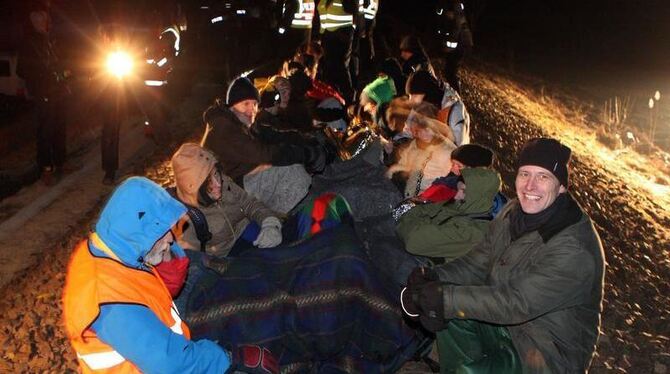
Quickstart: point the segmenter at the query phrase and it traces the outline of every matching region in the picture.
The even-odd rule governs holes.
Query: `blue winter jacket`
[[[121,304],[101,305],[101,313],[93,323],[92,328],[101,340],[112,347],[121,355],[135,364],[144,373],[223,373],[230,367],[230,359],[224,350],[217,344],[208,340],[192,341],[166,327],[151,310],[144,306]],[[163,237],[186,211],[185,206],[173,198],[162,188],[153,182],[143,177],[134,177],[127,180],[117,188],[105,206],[95,227],[97,234],[123,263],[131,267],[148,269],[143,260],[156,241]],[[94,255],[104,257],[108,256],[89,241],[89,245]],[[184,251],[174,242],[171,249],[178,256],[184,256]]]

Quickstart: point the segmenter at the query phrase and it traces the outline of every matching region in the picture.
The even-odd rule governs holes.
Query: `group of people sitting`
[[[522,373],[583,372],[588,369],[598,336],[604,269],[602,247],[590,220],[568,193],[570,149],[555,139],[539,138],[528,141],[518,155],[515,198],[509,201],[500,193],[501,177],[493,168],[495,156],[490,149],[470,142],[470,119],[459,94],[418,63],[412,66],[401,93],[395,86],[404,77],[398,61],[383,61],[378,76],[360,92],[358,110],[349,110],[336,88],[318,80],[319,45],[304,45],[277,75],[256,84],[243,76],[232,81],[225,95],[204,112],[205,129],[201,143],[186,143],[171,157],[175,186],[166,189],[145,178],[133,176],[119,185],[106,203],[90,236],[79,244],[71,257],[63,299],[66,330],[83,371],[248,373],[309,372],[395,372],[408,360],[425,357],[436,340],[441,373]],[[327,189],[316,194],[313,186],[329,174],[363,159],[389,187],[389,203],[364,216],[350,197]],[[336,159],[345,151],[333,136],[345,137],[353,122],[365,122],[373,140],[362,153],[349,160]],[[346,182],[356,186],[355,194],[366,196],[365,175],[351,175]],[[374,227],[396,227],[371,238],[370,216]],[[402,265],[389,269],[389,258]]]

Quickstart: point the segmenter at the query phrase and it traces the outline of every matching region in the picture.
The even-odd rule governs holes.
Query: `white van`
[[[17,52],[4,52],[0,52],[0,95],[12,96],[22,98],[26,98],[27,94],[25,83],[25,81],[16,74],[17,62]]]

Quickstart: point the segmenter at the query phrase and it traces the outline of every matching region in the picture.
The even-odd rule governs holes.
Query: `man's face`
[[[44,11],[35,11],[30,14],[30,18],[33,26],[35,30],[39,33],[43,34],[47,34],[49,29],[49,18],[48,14]]]
[[[249,119],[249,125],[254,122],[256,115],[258,111],[258,102],[253,99],[249,99],[241,101],[235,104],[230,108],[237,112],[245,116]]]
[[[171,230],[169,231],[155,243],[147,255],[145,256],[144,261],[145,263],[150,265],[155,266],[159,264],[163,261],[168,261],[170,258],[170,246],[174,241],[174,237]]]
[[[451,167],[450,171],[456,175],[461,175],[461,171],[465,166],[463,163],[457,160],[452,159],[451,162]]]
[[[464,182],[459,181],[457,184],[457,192],[454,197],[454,200],[460,201],[465,199],[466,186]]]
[[[409,94],[408,100],[411,105],[415,106],[423,102],[425,95],[426,94]]]
[[[561,185],[557,178],[548,170],[538,166],[526,165],[519,168],[515,182],[516,192],[523,212],[529,214],[535,214],[541,212],[551,205],[556,199],[560,193],[566,192],[565,187]]]

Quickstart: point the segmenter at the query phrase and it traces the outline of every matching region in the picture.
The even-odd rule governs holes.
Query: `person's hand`
[[[267,348],[262,348],[256,345],[241,345],[230,350],[231,358],[231,365],[225,374],[241,373],[254,374],[275,374],[279,373],[279,364],[277,360]]]
[[[444,315],[444,307],[443,286],[442,282],[436,281],[425,284],[419,288],[418,304],[419,308],[419,319],[424,328],[432,332],[436,332],[446,328],[448,321],[445,320]]]
[[[264,219],[261,225],[261,229],[256,239],[252,244],[260,248],[270,248],[275,247],[282,242],[281,223],[279,219],[275,217],[269,217]]]
[[[437,273],[433,268],[429,267],[420,266],[415,268],[408,277],[407,282],[407,287],[418,287],[430,282],[438,281],[439,277]]]
[[[419,288],[410,287],[406,287],[401,290],[400,296],[401,306],[403,311],[406,315],[410,317],[415,318],[420,316],[420,311],[418,303],[419,301]]]

